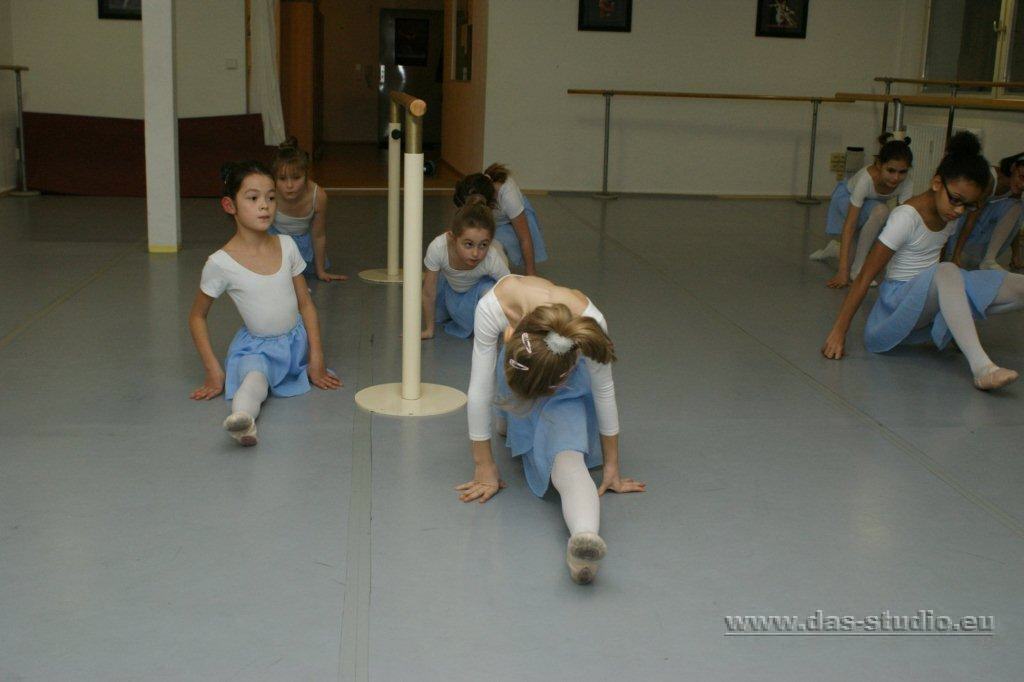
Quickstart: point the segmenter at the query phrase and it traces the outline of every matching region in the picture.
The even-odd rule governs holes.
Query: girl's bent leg
[[[885,204],[877,204],[871,211],[867,220],[861,229],[857,240],[855,256],[851,269],[851,278],[855,279],[859,273],[869,252],[886,221],[890,211]]]
[[[1019,203],[1008,210],[997,224],[994,230],[986,251],[984,258],[979,265],[979,269],[1003,269],[996,262],[999,253],[1009,240],[1017,224],[1021,214],[1021,207]]]
[[[946,262],[938,265],[933,282],[933,286],[937,292],[939,307],[953,337],[970,365],[976,387],[983,390],[989,390],[1003,386],[1017,379],[1017,372],[996,366],[982,348],[970,309],[962,273],[956,265]]]

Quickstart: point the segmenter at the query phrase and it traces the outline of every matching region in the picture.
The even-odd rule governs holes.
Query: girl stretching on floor
[[[189,328],[207,374],[203,385],[190,394],[193,400],[209,400],[226,390],[226,398],[232,400],[232,411],[223,424],[231,436],[245,447],[257,444],[256,419],[268,392],[284,398],[308,392],[311,383],[323,389],[338,389],[342,381],[325,369],[317,315],[303,275],[306,265],[292,238],[268,234],[275,214],[274,177],[264,165],[251,161],[223,166],[223,210],[234,217],[236,235],[223,247],[208,258],[202,273],[201,283],[189,316]],[[226,291],[234,301],[244,322],[229,346],[225,373],[212,350],[206,318],[214,300]]]
[[[887,265],[886,276],[865,328],[865,345],[870,352],[883,353],[902,343],[921,343],[930,339],[941,349],[953,338],[971,367],[975,387],[985,391],[998,388],[1017,380],[1018,372],[997,366],[984,352],[973,320],[1024,308],[1024,276],[997,270],[963,271],[951,262],[939,262],[939,257],[960,215],[977,209],[977,203],[989,181],[989,169],[976,136],[965,131],[955,135],[926,192],[915,196],[892,212],[845,299],[834,326],[821,350],[825,357],[838,360],[844,355],[845,339],[850,323],[868,290],[869,284]]]
[[[450,229],[433,240],[427,248],[424,264],[426,269],[423,285],[422,301],[425,329],[420,336],[424,339],[432,338],[435,332],[435,323],[443,322],[446,333],[462,339],[472,335],[475,310],[479,300],[496,282],[510,273],[500,243],[494,243],[495,224],[485,198],[480,195],[471,195],[455,215]]]
[[[962,218],[957,223],[960,232],[952,235],[947,246],[947,254],[952,262],[966,269],[1002,269],[995,261],[1001,255],[1011,248],[1020,231],[1022,206],[1021,196],[1024,191],[1024,160],[1020,154],[1002,159],[998,167],[993,168],[993,176],[988,197],[981,209]],[[1016,248],[1011,259],[1011,267],[1020,266]]]
[[[620,476],[618,448],[619,423],[611,367],[615,357],[604,316],[582,292],[558,286],[542,278],[511,275],[502,278],[480,301],[475,314],[473,359],[467,406],[472,455],[476,465],[473,480],[456,487],[463,502],[485,502],[505,486],[491,453],[491,409],[498,395],[499,429],[506,427],[506,442],[514,457],[521,457],[529,489],[540,498],[552,484],[560,494],[563,514],[570,534],[566,558],[573,581],[586,584],[593,580],[607,548],[599,534],[600,496],[608,490],[621,493],[645,491],[645,483]],[[603,464],[603,481],[597,489],[587,469]]]
[[[838,267],[836,275],[826,283],[829,288],[844,288],[857,276],[872,245],[889,214],[886,202],[894,196],[901,205],[912,196],[912,183],[908,175],[913,161],[909,138],[902,140],[891,139],[892,133],[885,133],[879,139],[881,147],[874,163],[863,168],[847,181],[840,181],[833,192],[828,209],[826,232],[830,235],[841,235],[839,244],[834,239],[824,248],[811,254],[811,260],[823,260],[838,256]]]
[[[270,234],[286,234],[293,238],[306,264],[305,275],[327,282],[348,280],[347,276],[328,272],[329,262],[326,256],[326,222],[327,196],[317,184],[309,179],[310,158],[308,153],[299,148],[295,137],[291,137],[279,146],[273,165],[278,207]]]
[[[495,237],[502,245],[512,267],[524,269],[527,275],[536,275],[536,264],[548,259],[541,229],[535,212],[506,167],[499,164],[493,164],[482,173],[477,173],[466,176],[456,186],[453,201],[460,208],[471,194],[481,194],[493,209],[496,228]]]

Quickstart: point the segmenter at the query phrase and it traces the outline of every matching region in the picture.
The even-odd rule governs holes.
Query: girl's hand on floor
[[[325,271],[317,272],[318,279],[325,282],[340,281],[347,281],[349,278],[349,276],[331,273]]]
[[[845,288],[849,286],[851,282],[849,275],[842,273],[837,273],[834,277],[827,282],[826,286],[830,288],[837,289]]]
[[[637,480],[632,478],[625,478],[621,477],[619,471],[606,468],[603,473],[603,479],[598,491],[600,497],[607,491],[610,490],[617,493],[646,492],[646,483]]]
[[[827,358],[837,360],[842,358],[844,354],[845,340],[845,335],[840,332],[832,331],[827,338],[825,343],[820,352]]]
[[[464,502],[478,501],[480,503],[484,503],[508,485],[499,478],[497,467],[481,467],[477,466],[473,480],[455,487],[460,493],[459,499]]]
[[[319,364],[315,365],[311,363],[307,371],[311,383],[320,389],[329,390],[335,390],[339,388],[343,385],[341,380],[334,374],[326,370]]]
[[[190,394],[190,398],[194,400],[210,400],[223,392],[225,376],[224,371],[219,371],[215,373],[207,372],[203,386],[195,390]]]

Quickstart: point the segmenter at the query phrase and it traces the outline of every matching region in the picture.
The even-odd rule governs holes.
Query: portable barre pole
[[[598,198],[607,199],[614,199],[618,196],[608,192],[609,146],[610,148],[610,117],[611,101],[614,93],[610,91],[604,91],[603,95],[605,103],[604,132],[603,163],[602,191],[594,196]]]
[[[808,175],[806,193],[804,197],[797,199],[798,203],[805,204],[818,204],[820,201],[812,196],[812,189],[815,157],[816,139],[816,135],[820,100],[813,100],[810,146]]]
[[[422,119],[406,107],[405,121],[404,178],[405,193],[404,204],[403,319],[402,358],[402,398],[407,401],[420,399],[421,387],[421,341],[420,336],[422,320],[421,295],[423,224],[423,181]]]
[[[396,102],[390,100],[389,105],[388,148],[388,196],[387,261],[387,274],[389,278],[397,278],[399,274],[399,253],[400,233],[399,214],[400,210],[401,154],[401,135],[400,108]]]
[[[882,131],[883,136],[887,132],[889,123],[888,118],[889,102],[887,99],[883,104],[882,127]],[[887,95],[891,94],[892,80],[885,80],[885,94]]]
[[[21,72],[29,70],[27,66],[5,65],[0,65],[0,70],[9,70],[14,72],[16,89],[17,125],[18,165],[18,189],[11,191],[9,195],[25,197],[37,196],[40,192],[27,189],[27,165],[25,141],[23,109],[23,96]]]

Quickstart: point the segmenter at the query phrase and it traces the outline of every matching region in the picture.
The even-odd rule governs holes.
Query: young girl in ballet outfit
[[[495,237],[502,245],[512,267],[523,269],[527,275],[536,275],[536,264],[548,259],[542,232],[536,213],[528,200],[523,194],[508,168],[499,164],[493,164],[482,173],[477,173],[466,176],[456,185],[453,201],[460,208],[471,194],[481,194],[492,208],[496,230]]]
[[[527,482],[534,495],[543,497],[550,483],[560,493],[563,515],[570,534],[566,556],[571,578],[579,584],[592,582],[607,548],[599,534],[600,496],[608,490],[621,493],[646,491],[646,484],[620,475],[618,444],[619,423],[611,365],[615,357],[604,316],[582,292],[558,286],[542,278],[511,275],[502,278],[479,302],[475,316],[473,357],[467,409],[472,453],[475,465],[474,479],[456,487],[463,502],[485,502],[505,486],[491,452],[491,408],[497,403],[499,430],[506,428],[506,442],[513,457],[521,457]],[[587,469],[603,465],[603,481],[597,488]]]
[[[424,264],[426,270],[423,283],[422,302],[425,328],[421,335],[423,339],[433,338],[436,323],[444,323],[445,332],[459,338],[468,338],[472,335],[475,310],[479,300],[496,282],[510,272],[500,243],[494,243],[495,227],[491,211],[484,197],[472,194],[455,215],[449,230],[432,240],[427,249]]]
[[[1020,232],[1022,208],[1021,196],[1024,191],[1024,159],[1021,154],[1001,159],[999,166],[992,168],[992,180],[986,194],[986,198],[980,210],[963,217],[957,222],[958,232],[952,235],[947,246],[947,254],[952,262],[966,269],[1002,269],[995,260],[1012,246]],[[1017,249],[1013,251],[1010,266],[1019,266]]]
[[[329,263],[326,256],[326,222],[327,196],[317,184],[309,179],[310,158],[308,153],[298,147],[296,138],[292,137],[278,147],[273,166],[277,195],[277,211],[270,234],[286,234],[293,238],[306,264],[305,275],[327,282],[348,280],[347,276],[328,272]]]
[[[995,365],[980,344],[974,320],[1024,308],[1024,276],[997,270],[964,271],[951,262],[939,262],[939,257],[960,216],[975,209],[989,181],[989,168],[975,136],[963,131],[952,138],[947,153],[932,178],[928,190],[893,210],[845,299],[834,326],[821,350],[825,357],[838,360],[844,355],[846,334],[872,280],[886,268],[886,275],[865,327],[865,345],[870,352],[883,353],[903,343],[922,343],[931,340],[940,349],[954,339],[970,366],[976,388],[990,391],[1017,380],[1018,372]]]
[[[207,259],[189,318],[190,332],[207,373],[203,385],[191,393],[192,400],[208,400],[224,392],[232,402],[231,413],[222,425],[244,447],[257,444],[256,418],[268,393],[284,398],[308,392],[311,383],[323,389],[338,389],[342,381],[325,369],[318,319],[303,274],[306,264],[291,237],[269,234],[275,211],[274,175],[262,164],[252,161],[222,167],[223,193],[221,207],[234,218],[236,233],[231,240]],[[229,346],[225,372],[212,350],[206,318],[214,300],[226,291],[234,301],[244,322]]]
[[[913,161],[909,138],[903,140],[891,139],[892,133],[885,133],[879,139],[881,147],[873,163],[863,168],[848,180],[840,181],[832,193],[827,216],[826,234],[841,235],[839,244],[834,239],[824,248],[812,254],[810,258],[816,261],[838,256],[838,272],[826,285],[831,288],[845,288],[863,267],[864,260],[889,213],[886,202],[894,196],[901,205],[912,196],[912,183],[908,175]]]

